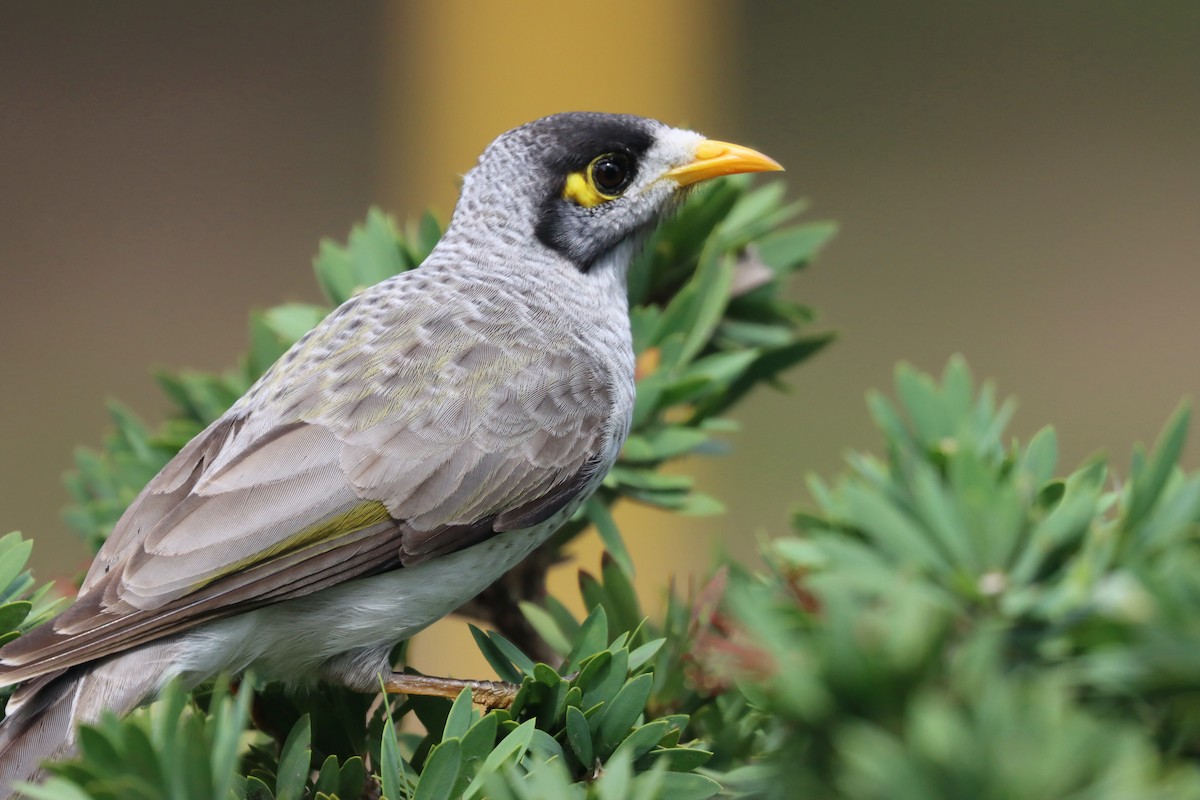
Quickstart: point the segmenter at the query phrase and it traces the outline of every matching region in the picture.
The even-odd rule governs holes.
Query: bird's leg
[[[512,705],[520,686],[516,684],[499,681],[465,680],[393,672],[384,681],[385,692],[392,693],[440,697],[455,699],[464,688],[471,689],[473,702],[487,709],[508,708]]]

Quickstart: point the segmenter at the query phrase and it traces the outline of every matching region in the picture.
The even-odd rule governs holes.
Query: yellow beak
[[[685,186],[720,176],[743,173],[770,171],[782,171],[783,167],[778,162],[759,152],[739,145],[715,140],[704,140],[697,145],[694,152],[694,160],[666,172],[665,176],[674,180],[681,186]]]

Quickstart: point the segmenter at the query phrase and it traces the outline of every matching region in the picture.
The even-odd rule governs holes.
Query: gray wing
[[[568,503],[598,465],[614,424],[612,378],[569,337],[553,341],[522,318],[483,321],[429,295],[395,298],[377,288],[336,312],[283,358],[234,408],[185,447],[133,502],[94,561],[72,609],[0,650],[0,683],[10,683],[112,653],[213,619],[459,549],[500,531],[534,524]]]

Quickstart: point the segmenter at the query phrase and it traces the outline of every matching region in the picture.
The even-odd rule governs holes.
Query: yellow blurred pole
[[[603,3],[450,2],[389,3],[382,16],[384,54],[380,123],[383,201],[402,219],[431,206],[447,219],[457,192],[454,178],[469,169],[484,146],[500,132],[539,116],[567,110],[596,110],[640,114],[703,130],[727,115],[729,64],[737,38],[734,20],[713,0],[613,0]],[[710,568],[712,543],[696,541],[681,518],[626,507],[618,510],[618,518],[637,565],[639,590],[648,608],[658,607],[659,593],[673,573],[683,581]],[[415,666],[427,673],[476,678],[489,672],[461,622],[441,623],[420,636],[410,656]],[[552,591],[563,600],[577,601],[576,568],[598,569],[599,544],[591,534],[575,552],[576,562],[552,575]]]
[[[381,106],[385,199],[399,206],[435,205],[448,214],[456,193],[451,177],[466,171],[485,145],[499,132],[537,117],[561,111],[598,110],[640,114],[699,127],[720,115],[728,87],[725,82],[730,22],[713,0],[665,0],[661,2],[622,0],[602,3],[451,2],[393,3],[384,6],[385,68]]]

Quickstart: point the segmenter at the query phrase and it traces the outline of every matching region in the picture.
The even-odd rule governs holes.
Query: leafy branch
[[[1094,457],[1064,479],[1056,476],[1057,447],[1054,431],[1046,427],[1025,446],[1003,438],[1012,402],[997,403],[990,384],[977,391],[964,362],[955,358],[938,381],[903,365],[896,372],[897,405],[876,394],[868,402],[886,443],[886,459],[854,454],[850,472],[832,484],[813,478],[809,486],[818,508],[795,515],[796,534],[768,544],[766,576],[734,571],[722,604],[697,637],[695,652],[709,683],[735,688],[762,723],[757,735],[774,745],[769,760],[726,776],[727,789],[743,784],[751,796],[795,796],[763,787],[802,786],[818,796],[865,798],[1005,797],[1200,798],[1200,673],[1198,611],[1200,600],[1200,476],[1177,467],[1189,420],[1185,407],[1173,414],[1153,452],[1135,451],[1128,481],[1113,484],[1104,459]]]

